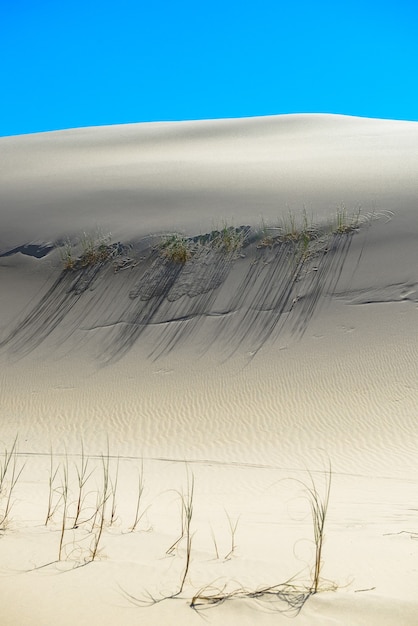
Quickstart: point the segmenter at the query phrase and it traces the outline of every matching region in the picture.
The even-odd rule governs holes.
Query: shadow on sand
[[[355,232],[331,234],[326,239],[305,250],[295,241],[275,241],[268,245],[260,245],[254,240],[246,244],[239,254],[204,246],[186,263],[177,263],[164,257],[155,249],[149,248],[139,263],[132,257],[116,264],[108,259],[88,267],[64,270],[32,309],[1,342],[0,347],[19,357],[31,352],[59,329],[55,339],[61,344],[77,331],[105,330],[102,343],[102,359],[107,363],[120,359],[150,328],[154,329],[149,356],[155,359],[169,352],[180,343],[193,337],[207,324],[204,330],[208,349],[214,340],[220,338],[230,355],[243,344],[254,355],[267,341],[275,341],[285,326],[298,338],[303,334],[324,298],[335,290],[350,248]]]

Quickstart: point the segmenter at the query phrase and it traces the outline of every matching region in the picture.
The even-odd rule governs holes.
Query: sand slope
[[[2,229],[0,237],[0,251],[34,241],[48,241],[98,226],[111,231],[116,238],[175,229],[205,232],[222,219],[233,219],[237,225],[253,221],[260,217],[275,219],[288,206],[297,211],[305,205],[321,217],[343,201],[349,209],[361,204],[365,209],[411,211],[416,207],[417,183],[416,179],[418,128],[416,123],[322,115],[290,115],[252,119],[130,125],[72,130],[0,139],[1,166],[0,170]]]
[[[210,585],[211,593],[236,592],[236,596],[202,614],[212,624],[288,623],[290,599],[243,597],[243,593],[282,583],[298,573],[298,584],[309,588],[313,554],[310,509],[301,484],[313,478],[322,495],[329,461],[333,468],[320,593],[308,599],[294,621],[301,625],[416,624],[418,617],[416,595],[418,547],[417,309],[418,124],[323,115],[291,115],[253,119],[133,125],[65,131],[0,139],[0,407],[1,439],[9,452],[18,433],[17,471],[26,464],[12,494],[13,509],[0,531],[2,574],[0,617],[4,625],[96,623],[193,624],[202,618],[188,606],[196,591]],[[303,224],[302,209],[319,230],[335,222],[337,207],[344,202],[348,217],[361,204],[361,223],[352,231],[313,241],[316,252],[303,259],[293,243],[264,245],[255,236],[262,218],[273,236],[290,211]],[[235,255],[206,247],[184,265],[168,264],[155,248],[162,234],[179,231],[191,237],[221,228],[224,223],[251,228],[251,236]],[[86,565],[99,522],[83,522],[74,529],[78,474],[82,461],[81,439],[90,470],[83,515],[91,518],[103,483],[102,453],[108,458],[117,512],[112,524],[109,498],[98,559]],[[64,272],[60,245],[69,237],[78,255],[83,231],[97,236],[98,229],[114,243],[129,244],[117,260]],[[160,598],[177,592],[185,565],[185,538],[167,555],[181,532],[181,494],[188,496],[192,474],[195,480],[191,566],[181,596],[139,609],[126,594],[142,599],[147,591]],[[45,527],[52,449],[55,513]],[[140,470],[145,482],[139,526],[132,533]],[[10,464],[0,501],[0,520],[13,479]],[[63,511],[67,511],[61,561],[57,561]],[[62,490],[66,472],[70,483],[67,509],[63,508]],[[230,554],[233,524],[236,528],[236,545]]]

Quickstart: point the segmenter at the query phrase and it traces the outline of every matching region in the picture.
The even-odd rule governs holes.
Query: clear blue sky
[[[323,112],[386,118],[418,120],[418,0],[377,1],[363,0],[307,0],[283,2],[279,0],[124,0],[0,0],[0,136],[74,127],[133,122],[251,116],[300,112]]]

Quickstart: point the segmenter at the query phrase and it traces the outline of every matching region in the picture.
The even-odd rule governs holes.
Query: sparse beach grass
[[[334,583],[323,585],[321,577],[323,561],[323,550],[325,535],[325,526],[330,496],[332,472],[330,466],[327,472],[324,472],[324,483],[322,493],[320,488],[310,472],[308,483],[298,479],[292,479],[301,485],[306,496],[311,511],[314,548],[314,560],[310,570],[310,582],[300,582],[297,574],[286,581],[272,586],[261,587],[251,590],[238,585],[233,590],[228,583],[218,586],[215,581],[200,589],[192,598],[190,606],[198,611],[221,604],[228,600],[237,599],[256,599],[260,601],[271,599],[277,600],[284,603],[284,611],[296,614],[300,611],[309,597],[323,590],[337,590]],[[235,535],[239,519],[238,517],[233,524],[231,518],[227,514],[231,532],[231,552],[224,559],[230,558],[235,551]]]
[[[300,254],[307,256],[311,253],[315,253],[326,250],[328,243],[334,234],[347,235],[356,231],[363,224],[373,219],[377,214],[362,215],[360,207],[350,212],[343,206],[337,208],[334,216],[327,222],[317,222],[311,213],[310,216],[305,208],[300,214],[290,210],[275,224],[267,224],[264,220],[256,233],[257,247],[272,247],[276,245],[289,243],[294,245],[295,255]]]
[[[120,477],[120,456],[111,456],[108,447],[105,454],[93,459],[87,455],[81,442],[81,451],[73,463],[67,452],[58,465],[52,450],[49,454],[49,474],[45,490],[47,514],[42,523],[48,526],[48,535],[57,539],[56,560],[45,564],[37,564],[35,568],[51,566],[55,563],[67,564],[73,567],[92,563],[106,553],[106,538],[117,517],[116,506]],[[193,544],[194,537],[201,532],[202,518],[199,522],[194,520],[196,493],[194,473],[186,468],[186,487],[176,491],[180,505],[180,534],[165,552],[181,564],[177,581],[173,580],[174,592],[159,594],[149,589],[139,590],[138,595],[123,591],[124,596],[139,607],[179,597],[185,599],[193,609],[199,611],[232,599],[254,599],[261,601],[271,598],[283,604],[284,610],[299,611],[310,596],[322,590],[321,575],[325,529],[331,485],[331,470],[325,475],[325,485],[323,493],[311,475],[308,483],[295,479],[303,488],[307,496],[312,515],[312,524],[315,548],[314,561],[310,571],[311,583],[298,583],[298,577],[292,577],[283,583],[246,589],[235,580],[218,585],[215,581],[193,590],[193,570],[196,556]],[[142,503],[144,490],[143,465],[142,460],[138,469],[138,490],[132,501],[134,514],[129,526],[124,519],[118,517],[118,529],[113,529],[112,533],[129,534],[138,529],[142,517],[152,506],[152,501],[145,508]],[[5,453],[0,475],[3,487],[8,474],[11,488],[7,497],[14,493],[23,468],[18,462],[15,441]],[[229,530],[229,548],[220,564],[233,559],[239,561],[240,556],[236,556],[236,534],[241,515],[231,515],[225,510]],[[219,559],[219,551],[215,540],[216,551]],[[211,525],[213,538],[215,533]]]
[[[415,321],[418,301],[415,255],[417,122],[309,114],[246,119],[108,126],[5,138],[1,238],[0,392],[4,442],[0,443],[0,620],[3,626],[97,624],[193,626],[202,621],[214,626],[283,626],[288,622],[303,626],[415,625],[418,613],[417,585],[418,525],[417,402]],[[160,11],[152,25],[153,43],[168,34],[170,17]],[[304,10],[296,27],[311,26]],[[91,13],[92,19],[100,29],[102,16]],[[227,15],[237,25],[241,14]],[[168,64],[175,74],[175,57]]]
[[[243,248],[255,241],[257,248],[272,248],[279,245],[286,245],[291,244],[295,258],[306,258],[327,250],[327,246],[334,234],[347,235],[358,230],[361,225],[376,218],[379,214],[362,214],[360,207],[350,212],[343,205],[338,207],[333,217],[327,222],[317,222],[312,214],[308,214],[305,208],[300,213],[290,210],[279,219],[276,224],[268,224],[264,219],[258,229],[247,226],[234,227],[225,221],[220,228],[216,228],[206,234],[194,236],[188,236],[178,233],[165,234],[156,246],[156,250],[162,258],[173,263],[183,265],[203,252],[211,250],[220,252],[237,259]],[[71,262],[74,267],[72,258]]]

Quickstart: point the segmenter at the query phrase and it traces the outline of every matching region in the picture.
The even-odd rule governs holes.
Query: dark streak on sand
[[[40,259],[48,255],[54,248],[54,244],[33,244],[30,243],[19,246],[1,254],[0,253],[0,257],[6,257],[11,256],[18,253]]]
[[[104,361],[110,362],[121,358],[151,327],[159,329],[149,356],[155,359],[171,351],[178,343],[195,335],[203,324],[210,323],[209,336],[222,339],[230,354],[243,345],[254,354],[268,341],[275,341],[286,325],[297,338],[303,334],[325,295],[334,292],[350,247],[354,232],[332,234],[325,244],[305,255],[294,241],[278,242],[270,246],[258,246],[253,242],[245,247],[243,255],[204,247],[194,257],[184,264],[175,263],[161,256],[156,250],[150,249],[144,260],[126,271],[115,272],[112,263],[108,261],[70,271],[63,271],[37,304],[0,345],[19,357],[29,353],[47,339],[60,325],[60,343],[78,330],[99,328],[108,332],[102,344]]]

